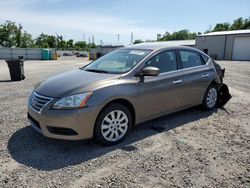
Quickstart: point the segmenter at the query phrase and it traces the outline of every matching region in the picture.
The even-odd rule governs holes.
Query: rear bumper
[[[32,127],[38,132],[42,134],[46,137],[58,139],[71,140],[75,140],[88,139],[93,137],[93,133],[96,119],[99,113],[99,107],[91,107],[75,110],[53,110],[46,108],[40,113],[39,113],[32,109],[32,107],[28,106],[28,118],[30,122]]]

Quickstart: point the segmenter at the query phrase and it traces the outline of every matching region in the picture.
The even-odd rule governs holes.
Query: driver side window
[[[145,65],[145,67],[154,67],[159,68],[161,74],[162,73],[168,72],[172,71],[177,70],[177,63],[175,51],[166,51],[159,54],[158,54],[149,60]]]

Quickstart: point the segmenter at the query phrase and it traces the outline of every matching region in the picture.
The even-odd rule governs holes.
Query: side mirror
[[[146,67],[142,70],[141,75],[142,76],[158,76],[160,74],[160,70],[158,68],[154,67]]]

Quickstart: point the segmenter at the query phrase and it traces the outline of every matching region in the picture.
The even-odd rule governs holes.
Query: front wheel
[[[209,110],[213,109],[216,105],[218,97],[217,89],[216,85],[212,84],[213,85],[210,85],[206,91],[206,93],[205,93],[203,101],[202,106],[204,110]]]
[[[99,114],[99,115],[96,122],[94,135],[97,142],[101,144],[108,145],[114,145],[119,143],[125,139],[131,129],[132,125],[132,117],[130,111],[124,106],[120,104],[113,104],[108,106]]]

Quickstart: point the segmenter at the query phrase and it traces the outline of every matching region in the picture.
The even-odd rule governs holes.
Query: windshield
[[[110,53],[94,61],[88,65],[84,67],[83,66],[83,70],[87,71],[103,73],[110,73],[119,74],[127,72],[137,65],[143,58],[151,52],[150,50],[138,50],[120,49],[122,50],[117,50]]]

